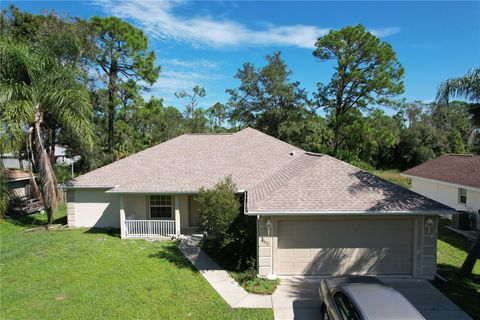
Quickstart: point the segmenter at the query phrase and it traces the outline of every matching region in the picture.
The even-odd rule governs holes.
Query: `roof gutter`
[[[111,189],[116,187],[114,186],[108,186],[90,185],[68,185],[62,184],[62,188],[65,189],[103,189]]]
[[[472,187],[473,186],[464,185],[456,183],[448,182],[440,180],[433,179],[421,177],[418,176],[401,173],[400,175],[405,177],[418,179],[421,180],[429,182],[437,183],[441,184],[458,188],[461,188],[468,189],[476,191],[480,191],[480,188]]]
[[[342,216],[346,215],[359,216],[368,216],[389,215],[393,215],[397,216],[404,215],[446,215],[455,213],[457,211],[453,210],[444,209],[446,210],[428,210],[406,211],[350,211],[346,210],[330,211],[287,211],[283,212],[275,211],[249,211],[245,210],[245,214],[251,216],[316,216],[320,215],[323,216]]]

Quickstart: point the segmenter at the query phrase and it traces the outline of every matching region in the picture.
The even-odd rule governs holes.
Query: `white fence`
[[[140,238],[165,237],[175,235],[175,220],[125,220],[125,230],[126,238]]]

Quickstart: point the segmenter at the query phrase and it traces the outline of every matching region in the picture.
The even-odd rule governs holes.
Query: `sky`
[[[53,10],[59,14],[79,17],[87,19],[92,16],[117,16],[142,29],[148,37],[151,50],[156,51],[157,63],[162,69],[159,79],[144,96],[154,96],[164,99],[165,105],[173,105],[181,108],[185,104],[174,96],[175,91],[188,90],[198,84],[206,89],[207,95],[198,102],[201,107],[209,107],[218,101],[224,103],[229,99],[225,90],[238,87],[239,81],[233,77],[246,61],[258,67],[265,65],[264,55],[279,51],[293,73],[290,79],[298,82],[312,95],[318,82],[328,82],[333,72],[332,64],[318,61],[312,56],[315,40],[333,29],[338,29],[350,25],[362,24],[382,40],[391,44],[405,70],[405,93],[399,97],[408,101],[419,100],[427,102],[434,100],[437,87],[443,80],[465,74],[469,69],[480,65],[480,2],[445,2],[410,2],[378,1],[372,2],[276,1],[133,1],[96,0],[92,1],[0,1],[3,9],[12,3],[24,11],[39,13]]]

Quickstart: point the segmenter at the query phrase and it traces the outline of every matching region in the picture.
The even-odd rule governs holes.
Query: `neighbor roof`
[[[480,188],[480,155],[468,155],[448,154],[426,162],[403,172],[404,175],[412,176],[441,181],[476,188]]]
[[[309,153],[251,128],[247,128],[233,134],[188,134],[180,136],[78,177],[70,182],[71,186],[79,188],[104,187],[110,192],[127,193],[195,193],[202,187],[211,187],[226,176],[231,175],[239,191],[247,191],[245,211],[249,213],[258,212],[295,213],[310,212],[324,213],[333,212],[429,212],[452,211],[447,207],[329,156]]]
[[[27,172],[22,171],[18,170],[5,169],[7,180],[8,181],[23,180],[30,179],[30,174]]]

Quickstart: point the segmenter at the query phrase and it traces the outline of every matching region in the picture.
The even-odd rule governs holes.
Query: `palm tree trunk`
[[[41,179],[41,191],[45,208],[47,212],[48,224],[51,225],[54,221],[54,216],[56,212],[58,204],[58,193],[56,177],[48,155],[42,141],[41,124],[43,120],[43,116],[39,109],[38,104],[36,107],[34,129],[33,127],[35,143],[35,149],[37,154]]]
[[[463,275],[468,276],[470,275],[474,267],[476,262],[480,255],[480,233],[479,233],[475,240],[473,245],[464,262],[461,268],[461,271]]]

